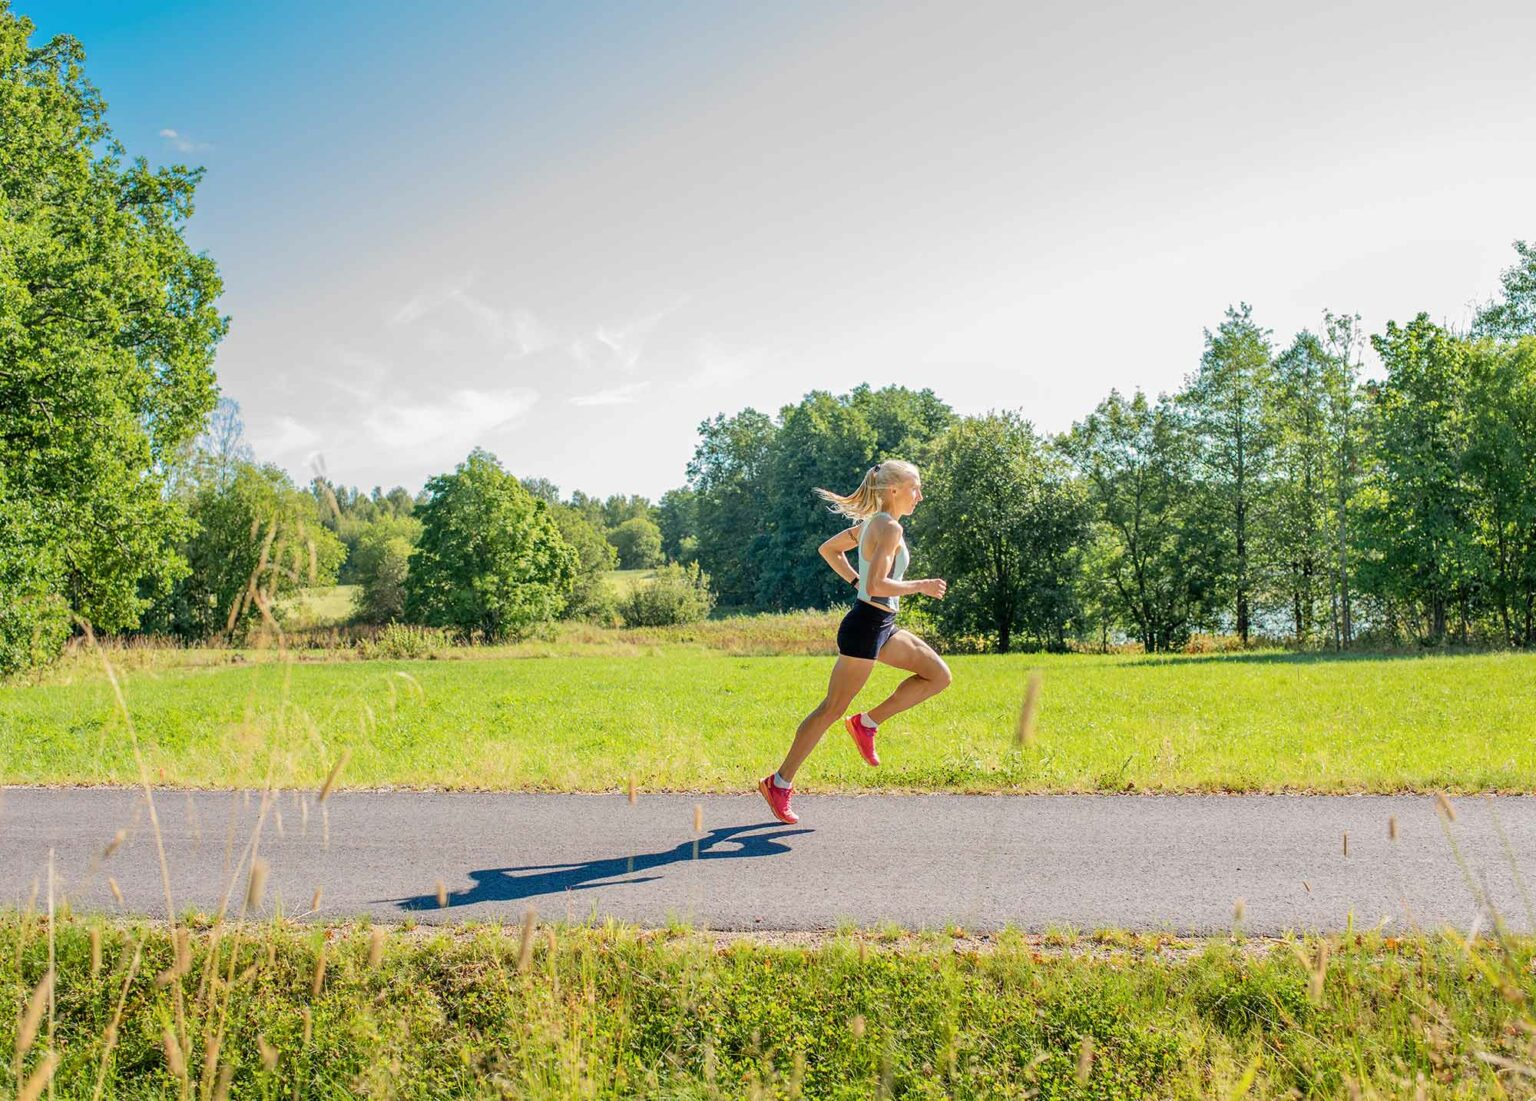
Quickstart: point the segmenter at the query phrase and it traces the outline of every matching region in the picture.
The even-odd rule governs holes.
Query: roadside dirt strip
[[[1536,852],[1536,796],[1465,796],[1441,804],[1432,796],[1125,796],[801,795],[796,827],[774,822],[758,795],[601,795],[339,792],[320,804],[314,791],[282,791],[264,807],[261,793],[156,790],[154,798],[175,910],[237,913],[246,900],[252,855],[267,869],[257,914],[315,921],[459,922],[520,919],[530,906],[551,920],[612,919],[653,926],[676,920],[719,931],[811,930],[892,922],[914,929],[1107,928],[1203,935],[1234,928],[1261,935],[1354,928],[1489,930],[1496,915],[1516,931],[1535,931],[1528,871]],[[0,788],[0,905],[45,909],[51,849],[56,897],[80,911],[164,917],[167,895],[146,799],[137,790]]]

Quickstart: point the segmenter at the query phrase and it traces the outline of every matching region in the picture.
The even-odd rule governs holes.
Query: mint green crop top
[[[900,598],[896,596],[873,596],[869,593],[868,584],[872,560],[865,555],[864,543],[870,521],[877,516],[890,516],[882,510],[864,522],[860,529],[858,555],[858,566],[859,578],[857,594],[858,598],[888,608],[893,611],[897,610]],[[909,562],[909,553],[904,538],[899,544],[893,559],[891,571],[888,576],[888,580],[902,580]]]

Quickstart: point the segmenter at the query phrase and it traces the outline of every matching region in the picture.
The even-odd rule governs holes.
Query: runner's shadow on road
[[[447,907],[462,906],[485,902],[511,902],[574,890],[635,884],[660,879],[660,875],[635,875],[668,865],[688,861],[775,856],[793,851],[782,839],[814,831],[807,829],[781,829],[777,823],[759,823],[754,825],[722,827],[663,851],[564,864],[538,865],[483,869],[469,872],[474,887],[446,893]],[[402,910],[429,910],[441,908],[437,893],[393,900]],[[774,832],[750,833],[767,828]]]

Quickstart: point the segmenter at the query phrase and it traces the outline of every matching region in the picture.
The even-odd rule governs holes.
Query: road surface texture
[[[1536,796],[1461,797],[1449,822],[1429,796],[981,796],[941,795],[799,796],[797,827],[772,821],[759,795],[602,795],[339,792],[320,805],[314,791],[280,793],[263,813],[260,793],[155,791],[175,910],[215,912],[227,896],[233,915],[246,897],[251,842],[270,869],[258,914],[334,922],[367,915],[376,921],[518,920],[531,905],[548,919],[615,919],[652,926],[678,920],[715,930],[801,930],[895,922],[910,928],[1118,928],[1202,934],[1231,930],[1238,898],[1246,933],[1261,934],[1367,927],[1488,929],[1494,910],[1516,931],[1532,930],[1528,867],[1536,850]],[[49,850],[53,850],[56,895],[79,911],[165,916],[165,889],[146,799],[135,789],[0,789],[0,905],[46,907]]]

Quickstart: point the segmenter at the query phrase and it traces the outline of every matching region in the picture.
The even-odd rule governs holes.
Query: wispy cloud
[[[446,312],[454,313],[480,336],[513,359],[530,355],[560,343],[560,335],[524,307],[500,308],[471,293],[471,279],[455,284],[446,283],[419,291],[387,318],[390,326],[407,327],[430,317],[438,322],[426,335],[441,331],[443,318],[436,316]]]
[[[450,393],[438,401],[400,401],[376,406],[362,420],[363,425],[379,444],[393,449],[417,451],[467,448],[481,442],[484,434],[522,417],[538,401],[538,392],[528,388],[489,390],[463,389]]]
[[[679,296],[674,301],[658,310],[620,324],[603,324],[590,334],[579,337],[569,345],[570,353],[583,368],[616,369],[623,373],[631,373],[637,368],[647,340],[661,321],[687,304],[688,296]]]
[[[195,140],[188,134],[169,128],[164,128],[158,133],[172,148],[179,152],[188,153],[210,149],[212,145],[206,142]]]
[[[651,385],[650,380],[646,380],[572,398],[570,404],[578,406],[609,406],[635,403],[641,393]]]
[[[289,456],[294,453],[310,449],[322,439],[320,433],[287,415],[280,415],[268,427],[252,434],[251,445],[258,456]]]

